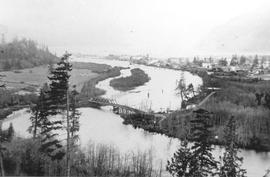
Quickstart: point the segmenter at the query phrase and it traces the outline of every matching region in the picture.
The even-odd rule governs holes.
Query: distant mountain
[[[270,53],[270,13],[265,11],[265,13],[253,14],[245,16],[241,16],[232,20],[225,24],[216,28],[207,36],[201,42],[198,49],[212,52],[227,53]]]

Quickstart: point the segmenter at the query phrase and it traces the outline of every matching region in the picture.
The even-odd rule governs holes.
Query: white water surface
[[[177,139],[169,138],[164,135],[150,133],[140,129],[136,129],[129,125],[122,124],[123,120],[120,116],[111,112],[109,108],[105,107],[99,110],[92,108],[81,108],[78,110],[82,113],[80,120],[80,143],[84,148],[90,142],[98,143],[115,146],[121,153],[144,151],[152,150],[154,158],[154,163],[158,169],[161,160],[164,168],[167,161],[177,149],[179,142]],[[116,91],[108,85],[110,79],[100,82],[98,86],[99,87],[108,91],[104,97],[114,98],[120,103],[126,103],[135,107],[140,107],[140,100],[144,100],[152,102],[152,109],[156,110],[165,109],[169,107],[172,109],[179,108],[181,100],[175,93],[176,80],[180,78],[181,72],[167,69],[161,69],[137,65],[132,65],[129,67],[133,68],[138,67],[144,70],[152,78],[149,82],[143,86],[138,87],[134,90],[127,92]],[[242,150],[239,155],[244,157],[244,162],[243,167],[247,169],[247,177],[261,177],[265,174],[265,170],[270,167],[270,154],[261,152],[260,153],[250,150]],[[28,137],[32,136],[26,131],[30,125],[29,116],[31,115],[24,109],[12,113],[3,123],[3,129],[9,128],[8,127],[11,122],[14,127],[17,136]],[[78,61],[86,61],[109,64],[113,66],[129,66],[128,62],[93,59],[86,60],[78,59]],[[187,83],[193,83],[194,86],[201,84],[201,79],[187,72],[184,72]],[[222,154],[223,149],[217,146],[216,145],[214,152],[214,156],[218,159]],[[122,70],[122,76],[128,76],[131,72],[128,70]],[[147,92],[151,92],[149,98],[147,96]],[[163,95],[160,89],[164,88]]]

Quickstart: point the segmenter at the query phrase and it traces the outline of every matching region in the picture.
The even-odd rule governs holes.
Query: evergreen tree
[[[0,162],[1,176],[5,176],[5,173],[3,159],[3,152],[6,151],[6,148],[3,144],[4,141],[5,143],[6,139],[6,138],[2,129],[2,121],[0,121]]]
[[[45,86],[40,90],[40,92],[37,104],[31,108],[32,114],[30,118],[31,122],[31,126],[29,128],[30,133],[33,133],[33,138],[37,138],[38,133],[41,140],[41,144],[40,151],[44,153],[52,159],[54,160],[63,158],[64,154],[62,147],[63,147],[61,143],[57,138],[58,134],[56,131],[62,128],[62,121],[56,120],[51,120],[50,113],[49,108],[50,110],[50,98],[48,94],[48,90],[47,85],[43,85]]]
[[[240,59],[240,65],[244,65],[246,62],[247,58],[245,56],[241,56]]]
[[[225,151],[222,160],[223,163],[222,164],[220,168],[220,176],[223,177],[244,177],[247,170],[241,169],[241,165],[243,160],[244,159],[237,156],[238,150],[236,143],[236,123],[234,117],[232,116],[229,120],[225,129],[225,144],[226,142]]]
[[[65,53],[58,63],[57,64],[56,68],[51,71],[51,75],[48,77],[50,81],[50,89],[49,93],[51,102],[50,107],[50,114],[53,115],[59,114],[66,112],[66,128],[65,128],[67,132],[66,158],[66,162],[67,176],[70,176],[70,122],[70,117],[69,113],[70,109],[69,90],[69,83],[70,73],[72,69],[72,65],[70,64],[68,60],[71,55],[72,54]],[[63,128],[63,122],[57,121],[61,124],[59,125],[60,129]]]
[[[192,153],[190,148],[188,148],[188,143],[186,139],[185,139],[181,144],[180,148],[174,154],[172,159],[171,157],[171,161],[168,161],[168,165],[167,165],[166,169],[172,176],[179,177],[189,177],[190,175],[189,168],[190,170],[190,160],[192,156]]]
[[[38,99],[36,104],[35,105],[31,105],[30,109],[31,115],[30,119],[31,123],[30,127],[28,129],[29,133],[31,133],[33,134],[33,138],[35,139],[37,135],[38,131],[41,127],[41,122],[42,118],[40,118],[40,112],[42,103],[43,105],[44,97],[44,91],[42,87],[40,90]],[[45,118],[47,118],[46,116]]]
[[[257,67],[259,64],[258,55],[255,55],[253,62],[252,68],[253,67]]]
[[[203,177],[210,176],[208,175],[213,176],[216,174],[217,166],[218,162],[214,160],[212,153],[213,148],[212,148],[210,143],[209,141],[211,137],[211,134],[210,129],[212,125],[210,118],[210,114],[208,111],[201,109],[198,110],[194,111],[195,115],[195,117],[191,122],[191,128],[192,136],[194,143],[195,144],[191,147],[192,153],[192,155],[190,165],[189,174],[192,176]]]
[[[227,60],[226,59],[225,57],[223,60],[223,58],[218,61],[218,62],[220,66],[227,66],[228,64]]]
[[[192,126],[191,131],[191,136],[195,143],[189,149],[186,139],[183,141],[181,146],[178,150],[174,155],[170,162],[168,162],[167,169],[173,176],[182,177],[205,177],[212,176],[216,175],[217,167],[218,162],[213,159],[212,152],[213,148],[209,142],[210,136],[211,134],[209,129],[211,128],[210,113],[205,110],[200,109],[194,112],[196,117],[191,121]]]
[[[238,62],[237,55],[233,55],[231,61],[230,62],[230,66],[234,66],[238,65]]]
[[[11,142],[12,138],[13,139],[15,131],[14,130],[13,125],[11,122],[7,131],[7,141],[10,142]]]
[[[181,97],[181,109],[185,109],[186,108],[186,104],[185,103],[188,98],[187,99],[186,91],[186,87],[184,74],[182,71],[180,80],[177,84],[177,86],[176,90],[178,90]]]
[[[70,109],[71,113],[70,118],[71,124],[70,128],[71,138],[73,142],[72,144],[74,144],[74,142],[78,139],[78,135],[75,133],[79,131],[79,118],[81,114],[80,113],[76,107],[77,107],[77,99],[76,99],[78,94],[80,94],[76,91],[76,87],[74,84],[73,89],[71,92],[70,103]]]
[[[51,100],[50,109],[50,114],[53,115],[57,115],[55,114],[62,113],[65,109],[66,111],[67,95],[69,85],[70,71],[72,70],[72,66],[69,62],[68,59],[71,55],[67,53],[66,52],[57,64],[56,68],[52,69],[52,70],[49,77],[48,77],[50,81],[50,85],[49,95]]]

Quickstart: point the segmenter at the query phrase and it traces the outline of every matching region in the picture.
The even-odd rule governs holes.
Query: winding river
[[[136,129],[129,125],[122,124],[123,121],[121,117],[111,112],[109,107],[105,107],[99,110],[91,108],[83,108],[79,109],[82,114],[80,120],[80,142],[82,146],[88,145],[89,141],[103,144],[112,145],[118,148],[120,152],[143,151],[152,150],[154,159],[154,164],[158,165],[162,160],[163,168],[168,160],[176,150],[179,144],[178,139],[169,138],[163,135],[149,133],[141,129]],[[181,75],[184,75],[187,84],[192,83],[196,88],[203,82],[198,76],[185,72],[151,67],[139,65],[130,65],[129,62],[99,59],[81,58],[76,58],[75,61],[87,62],[104,63],[113,66],[131,67],[121,71],[121,77],[130,75],[130,69],[137,68],[143,69],[151,78],[149,82],[142,86],[138,87],[131,91],[124,92],[115,90],[111,87],[109,85],[111,78],[103,81],[96,86],[107,91],[103,97],[115,99],[119,103],[147,110],[151,109],[155,111],[164,111],[171,108],[173,110],[179,108],[181,101],[175,90],[176,85]],[[247,169],[247,177],[261,177],[265,174],[265,170],[270,167],[270,153],[256,153],[255,151],[247,150],[242,150],[240,154],[244,159],[243,167]],[[29,119],[30,115],[25,109],[12,113],[3,124],[3,129],[7,128],[12,121],[16,134],[20,136],[26,137],[30,136],[26,131],[30,123]],[[217,159],[222,153],[223,149],[215,146],[214,154]]]

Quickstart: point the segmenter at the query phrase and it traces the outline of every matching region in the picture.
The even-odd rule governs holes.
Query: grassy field
[[[46,82],[49,80],[47,79],[48,73],[48,67],[46,66],[38,66],[40,67],[36,67],[28,69],[16,70],[10,71],[0,72],[1,78],[1,83],[5,83],[8,88],[12,88],[20,90],[21,89],[29,87],[34,87],[36,88],[41,86]],[[80,91],[82,88],[85,82],[97,77],[101,72],[106,71],[111,68],[110,66],[106,65],[101,65],[89,63],[85,65],[79,63],[75,63],[73,69],[71,73],[71,84],[77,86],[77,90]]]
[[[44,83],[48,82],[47,77],[49,73],[47,66],[33,67],[35,68],[8,71],[4,72],[0,72],[0,76],[2,81],[0,84],[6,84],[7,89],[0,89],[0,119],[3,119],[13,111],[20,109],[28,105],[34,104],[37,100],[37,96],[35,93]],[[73,69],[71,73],[71,77],[70,81],[71,85],[76,85],[77,89],[80,93],[79,97],[81,101],[87,102],[88,98],[92,96],[101,95],[105,93],[105,91],[95,87],[96,83],[100,81],[110,77],[114,77],[120,75],[120,68],[113,68],[109,65],[90,63],[73,63]]]

